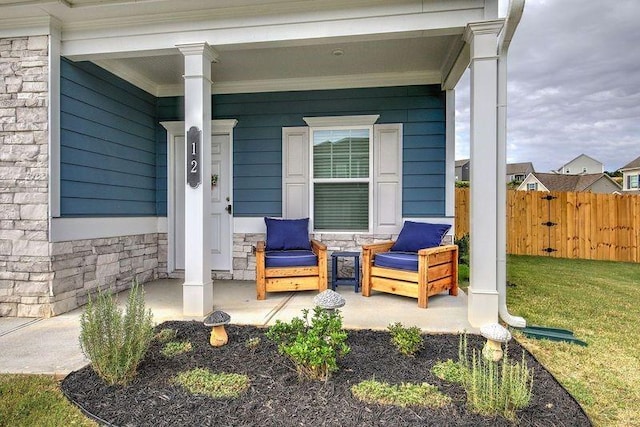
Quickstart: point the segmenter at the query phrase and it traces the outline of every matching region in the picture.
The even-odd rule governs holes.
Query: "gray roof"
[[[455,167],[459,167],[463,166],[471,161],[469,160],[471,159],[462,159],[458,160],[455,160]]]
[[[507,164],[506,174],[509,175],[523,173],[521,174],[526,174],[534,172],[534,168],[531,162],[522,162],[520,163],[511,163]]]
[[[638,157],[626,165],[620,168],[620,170],[640,168],[640,157]]]
[[[597,181],[603,177],[609,178],[606,174],[602,173],[594,174],[583,174],[579,175],[548,173],[532,173],[549,191],[574,192],[584,191],[588,189]]]

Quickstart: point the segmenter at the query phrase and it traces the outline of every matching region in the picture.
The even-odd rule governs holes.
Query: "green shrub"
[[[180,385],[193,394],[197,394],[209,396],[215,398],[235,398],[248,389],[250,383],[249,378],[245,375],[230,373],[214,373],[205,368],[196,368],[191,370],[179,373],[173,380],[173,382]]]
[[[437,387],[428,383],[416,384],[407,384],[391,385],[373,380],[369,380],[358,383],[350,388],[354,396],[364,402],[398,406],[402,407],[415,406],[438,408],[446,405],[451,402],[451,398],[439,391]]]
[[[166,357],[170,358],[183,353],[188,352],[192,350],[192,344],[187,341],[180,342],[176,341],[171,341],[166,343],[161,351],[161,354]]]
[[[138,366],[145,354],[153,338],[153,324],[151,310],[146,312],[142,288],[135,282],[131,289],[127,303],[125,315],[117,306],[115,298],[106,293],[99,292],[95,301],[89,298],[87,306],[81,317],[80,345],[84,353],[90,360],[93,370],[110,385],[125,384],[134,377]]]
[[[327,379],[331,372],[338,371],[337,358],[348,353],[350,349],[346,343],[347,334],[342,328],[342,318],[338,312],[328,312],[319,307],[315,307],[312,318],[309,322],[309,310],[302,310],[303,319],[296,317],[289,323],[279,321],[267,331],[266,336],[278,344],[279,352],[289,357],[294,363],[301,377],[312,379]]]
[[[423,338],[420,329],[415,326],[406,328],[399,322],[397,322],[388,326],[391,336],[392,344],[403,354],[409,356],[414,356],[417,352],[423,348]]]

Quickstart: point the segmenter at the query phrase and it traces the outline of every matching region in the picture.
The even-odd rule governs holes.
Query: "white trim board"
[[[167,233],[167,222],[166,217],[95,217],[91,218],[51,218],[51,242],[58,242],[104,238],[145,234],[162,233]]]
[[[264,217],[234,217],[234,233],[248,234],[257,233],[266,233],[266,228],[264,220]],[[431,223],[452,225],[452,229],[447,234],[453,234],[453,225],[455,221],[455,217],[446,216],[441,217],[432,217],[424,218],[404,217],[402,221],[426,222]],[[361,232],[351,232],[339,233],[333,232],[329,233],[321,232],[317,232],[313,234],[347,234],[351,235],[356,234],[369,235],[373,233]]]

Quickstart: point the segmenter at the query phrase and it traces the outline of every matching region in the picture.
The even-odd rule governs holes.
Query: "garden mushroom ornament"
[[[228,341],[228,336],[224,326],[230,322],[230,316],[226,313],[222,311],[215,311],[205,318],[203,322],[205,326],[212,327],[212,331],[210,337],[210,344],[215,347],[224,346]]]
[[[316,295],[313,299],[313,303],[317,306],[322,308],[326,311],[330,313],[334,312],[335,310],[344,306],[346,302],[344,298],[338,293],[330,289],[328,289]]]
[[[487,339],[487,341],[484,346],[482,352],[484,358],[496,362],[500,360],[503,356],[502,343],[507,343],[511,338],[511,333],[503,326],[497,323],[493,323],[482,326],[479,331],[483,337]]]

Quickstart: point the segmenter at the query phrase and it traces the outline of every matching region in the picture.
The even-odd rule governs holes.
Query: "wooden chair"
[[[322,243],[313,239],[309,241],[310,249],[303,249],[299,248],[278,250],[270,250],[266,241],[257,241],[256,252],[256,291],[258,300],[265,300],[267,292],[277,292],[311,290],[323,291],[327,289],[327,247]],[[266,234],[269,240],[269,227]]]
[[[396,252],[390,251],[395,241],[363,245],[363,273],[362,294],[366,297],[370,296],[372,290],[417,298],[419,308],[427,308],[428,302],[428,297],[448,290],[449,295],[457,296],[458,290],[458,247],[454,245],[439,246],[419,249],[415,252]],[[382,255],[377,263],[376,257]]]

